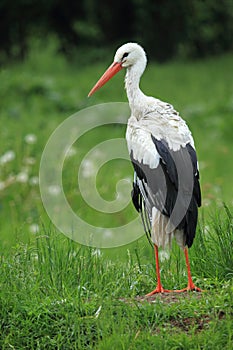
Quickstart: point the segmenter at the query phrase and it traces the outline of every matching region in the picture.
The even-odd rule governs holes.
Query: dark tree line
[[[130,40],[137,41],[143,44],[150,56],[158,60],[167,60],[176,56],[191,57],[200,57],[212,54],[216,54],[233,49],[233,0],[227,0],[116,0],[43,0],[39,1],[31,0],[18,0],[12,1],[0,0],[0,56],[1,62],[10,58],[24,58],[27,53],[30,41],[34,37],[39,37],[46,41],[47,37],[52,34],[57,36],[61,51],[68,55],[74,48],[89,47],[102,47],[115,46]]]

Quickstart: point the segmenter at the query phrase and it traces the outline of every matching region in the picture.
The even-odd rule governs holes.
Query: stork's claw
[[[149,293],[145,295],[148,297],[151,296],[155,294],[162,293],[168,293],[173,291],[165,289],[161,286],[157,286],[156,289],[155,289]]]
[[[185,288],[178,290],[171,290],[163,289],[163,287],[159,288],[158,287],[154,290],[147,294],[146,293],[146,297],[149,297],[155,294],[162,293],[172,293],[172,292],[176,293],[189,292],[193,291],[197,292],[201,292],[205,291],[199,288],[194,285],[192,288],[189,286],[188,286]]]
[[[186,292],[187,290],[187,292],[191,291],[202,292],[204,291],[198,287],[197,287],[194,285],[190,286],[187,286],[187,287],[180,290],[174,290],[174,292],[178,293],[182,292]]]

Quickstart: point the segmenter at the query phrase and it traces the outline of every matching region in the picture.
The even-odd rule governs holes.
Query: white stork
[[[193,282],[191,275],[188,254],[188,248],[192,245],[195,234],[197,222],[198,208],[201,204],[201,196],[198,167],[194,143],[190,130],[173,106],[158,99],[147,96],[139,89],[140,78],[144,71],[147,63],[146,55],[142,47],[135,43],[127,43],[120,47],[116,52],[113,62],[89,93],[88,97],[99,89],[121,69],[126,68],[125,86],[131,112],[127,127],[126,138],[131,160],[134,168],[134,178],[132,196],[134,206],[141,215],[145,231],[153,243],[155,253],[157,284],[156,288],[146,296],[171,291],[164,289],[161,283],[158,251],[159,247],[164,247],[171,244],[171,239],[175,237],[179,246],[183,249],[185,254],[188,278],[188,287],[175,292],[188,291],[201,291]]]

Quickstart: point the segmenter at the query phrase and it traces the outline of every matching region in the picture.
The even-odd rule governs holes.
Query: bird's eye
[[[123,54],[122,59],[122,60],[128,56],[130,54],[126,52],[126,53]]]

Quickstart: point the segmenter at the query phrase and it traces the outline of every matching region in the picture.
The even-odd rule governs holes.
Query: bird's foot
[[[189,282],[187,287],[180,290],[175,290],[173,291],[178,293],[183,292],[187,292],[185,291],[189,292],[190,291],[203,292],[203,290],[198,287],[197,288],[193,282]]]
[[[173,291],[165,289],[161,286],[157,286],[156,289],[155,289],[151,292],[147,294],[146,293],[146,297],[152,296],[152,295],[160,293],[168,293]]]

